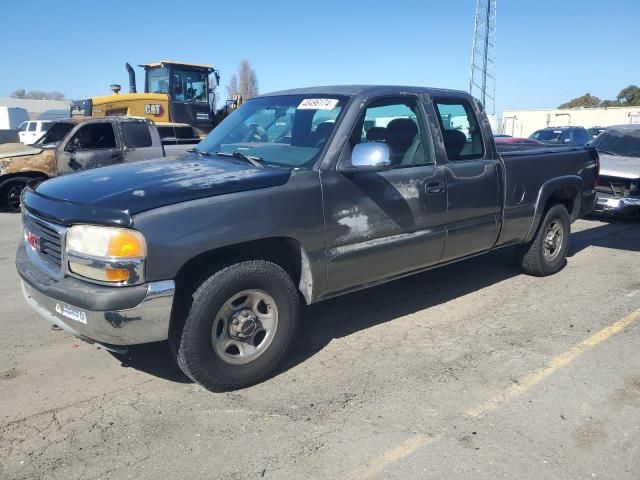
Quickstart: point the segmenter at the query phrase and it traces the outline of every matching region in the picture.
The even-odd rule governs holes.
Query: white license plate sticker
[[[86,312],[78,308],[74,307],[64,304],[56,303],[55,310],[58,314],[70,319],[81,323],[87,325],[87,317]]]
[[[302,109],[325,110],[333,110],[337,105],[339,101],[338,99],[322,98],[310,98],[302,100],[297,109]]]

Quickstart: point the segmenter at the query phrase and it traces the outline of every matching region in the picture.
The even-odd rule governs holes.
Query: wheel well
[[[176,277],[176,285],[179,290],[185,289],[189,292],[215,271],[227,265],[247,260],[264,260],[272,262],[278,265],[289,274],[307,304],[311,303],[312,297],[312,281],[309,262],[308,258],[304,250],[296,240],[285,237],[274,237],[227,246],[202,253],[191,259],[181,268]]]
[[[3,175],[0,181],[0,191],[2,191],[6,185],[12,181],[18,179],[23,180],[29,180],[40,179],[45,180],[49,178],[46,174],[39,172],[19,172]]]
[[[554,205],[561,204],[565,206],[572,220],[577,219],[578,212],[573,209],[580,209],[579,201],[577,202],[579,192],[576,188],[570,187],[563,187],[552,192],[548,198],[545,207],[545,212]]]

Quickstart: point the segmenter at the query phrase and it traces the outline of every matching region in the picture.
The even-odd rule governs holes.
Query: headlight
[[[145,239],[141,233],[130,229],[84,225],[77,225],[68,229],[66,237],[66,247],[69,269],[72,273],[100,282],[115,283],[120,285],[141,283],[144,261],[147,252]]]

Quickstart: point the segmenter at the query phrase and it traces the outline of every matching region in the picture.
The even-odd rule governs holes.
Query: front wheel
[[[522,270],[529,275],[538,276],[546,276],[556,273],[565,266],[570,234],[570,218],[567,210],[564,205],[557,204],[548,209],[532,242],[522,247],[519,258]]]
[[[19,179],[13,180],[6,183],[2,190],[2,202],[10,212],[19,212],[21,208],[21,194],[27,183],[27,180]]]
[[[171,336],[172,348],[178,364],[188,377],[212,391],[223,391],[241,388],[260,382],[272,374],[292,343],[299,317],[299,300],[296,288],[288,274],[276,264],[265,261],[247,261],[228,266],[210,276],[193,292],[191,305],[183,321],[177,321]]]

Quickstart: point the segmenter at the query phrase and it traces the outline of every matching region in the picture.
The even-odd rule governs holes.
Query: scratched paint
[[[373,230],[369,218],[369,216],[359,211],[355,208],[340,210],[337,215],[337,223],[347,229],[343,234],[338,237],[338,242],[344,242],[369,236]]]

